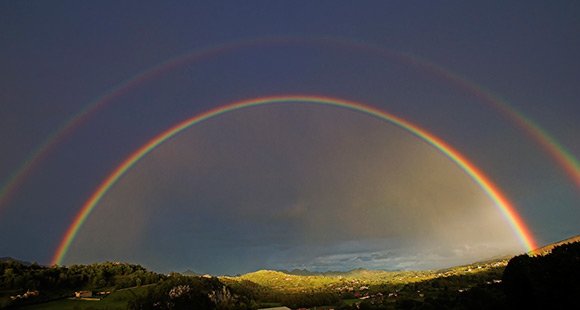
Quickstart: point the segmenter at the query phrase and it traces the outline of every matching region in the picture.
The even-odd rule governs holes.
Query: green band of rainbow
[[[343,108],[373,116],[396,125],[408,131],[434,147],[445,155],[455,163],[486,193],[506,219],[524,247],[529,251],[537,247],[532,234],[513,206],[497,186],[478,168],[463,155],[439,138],[414,124],[401,118],[369,106],[354,102],[333,98],[317,96],[273,96],[253,99],[237,102],[213,109],[185,120],[159,134],[129,156],[104,180],[82,207],[67,230],[54,254],[51,264],[56,265],[61,264],[79,230],[102,198],[117,181],[140,160],[150,152],[157,147],[186,129],[205,120],[233,111],[250,107],[280,103],[302,103],[324,105]]]

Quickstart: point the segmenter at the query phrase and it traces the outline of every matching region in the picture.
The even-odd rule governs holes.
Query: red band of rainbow
[[[361,112],[396,125],[408,131],[437,149],[461,168],[487,195],[506,219],[523,246],[529,251],[536,248],[536,241],[514,206],[496,185],[477,167],[458,151],[433,134],[406,120],[373,107],[359,103],[340,99],[318,96],[277,96],[257,98],[233,103],[215,108],[187,119],[175,125],[156,136],[128,157],[105,179],[85,203],[75,217],[72,223],[67,230],[53,256],[51,264],[56,265],[61,264],[78,232],[95,207],[112,186],[141,159],[158,146],[190,127],[201,122],[228,112],[250,107],[280,103],[291,103],[324,105],[343,108],[354,111]]]

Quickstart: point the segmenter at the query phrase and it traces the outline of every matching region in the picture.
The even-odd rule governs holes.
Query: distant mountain
[[[0,260],[0,262],[16,262],[25,266],[29,266],[33,264],[33,263],[16,259],[11,257],[1,257]]]
[[[318,272],[310,271],[306,269],[294,269],[290,271],[286,270],[277,270],[277,271],[290,275],[311,276],[312,275],[319,275],[322,273]]]
[[[325,271],[321,272],[317,271],[311,271],[307,269],[295,269],[288,271],[289,270],[285,270],[281,269],[283,270],[275,270],[275,271],[284,273],[285,274],[289,275],[306,276],[338,276],[347,274],[353,271],[355,270],[347,271]]]
[[[541,256],[548,254],[552,251],[552,249],[560,245],[568,243],[579,242],[580,240],[580,235],[576,235],[578,236],[571,237],[564,240],[552,243],[540,248],[534,250],[528,253],[529,255],[536,256],[540,255]]]
[[[280,270],[276,270],[274,271],[289,275],[302,276],[335,276],[354,277],[369,276],[384,273],[389,273],[404,272],[400,270],[376,270],[360,268],[358,268],[348,271],[326,271],[322,272],[312,271],[306,269]],[[503,256],[499,256],[475,262],[468,264],[439,269],[437,272],[455,271],[462,268],[472,268],[473,266],[477,266],[500,265],[505,266],[509,260],[514,256],[511,255],[507,255]],[[549,254],[552,250],[554,248],[563,244],[576,242],[580,242],[580,234],[560,241],[549,244],[527,253],[530,255],[535,256]]]
[[[187,270],[183,272],[181,272],[182,275],[187,276],[202,276],[202,274],[196,272],[188,269],[189,270]]]

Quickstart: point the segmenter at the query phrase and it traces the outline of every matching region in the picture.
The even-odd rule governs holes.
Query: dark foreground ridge
[[[563,308],[568,305],[577,304],[580,293],[580,242],[561,243],[547,251],[533,255],[523,254],[509,259],[499,259],[436,271],[387,271],[356,269],[350,272],[332,273],[315,273],[304,270],[295,270],[288,272],[263,270],[235,277],[216,277],[190,272],[186,275],[175,273],[164,275],[148,271],[139,265],[111,262],[88,265],[46,267],[7,258],[0,260],[0,308],[55,309],[255,309],[271,307],[334,309],[488,309]]]

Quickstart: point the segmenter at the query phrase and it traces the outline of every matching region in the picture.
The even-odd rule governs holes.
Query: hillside
[[[289,274],[280,271],[262,270],[242,275],[238,277],[223,277],[232,280],[240,281],[245,280],[264,286],[276,289],[318,289],[336,285],[348,283],[366,285],[376,285],[386,283],[406,283],[419,281],[434,278],[438,274],[434,271],[391,271],[375,270],[358,269],[347,272],[324,274],[302,275]]]
[[[295,291],[328,289],[336,288],[347,284],[363,286],[368,286],[405,284],[429,280],[431,279],[465,275],[469,275],[493,271],[502,270],[508,263],[511,257],[500,257],[500,258],[481,261],[465,265],[457,266],[436,270],[408,271],[396,271],[372,270],[359,268],[343,272],[332,271],[326,272],[311,272],[305,269],[288,271],[282,270],[261,270],[234,277],[226,276],[220,278],[222,279],[235,282],[249,281],[258,285],[276,290],[286,290]]]
[[[556,247],[565,244],[569,243],[578,242],[580,241],[580,235],[576,235],[578,236],[571,237],[564,240],[549,244],[545,246],[532,251],[527,254],[532,255],[543,255],[541,256],[548,254]]]

